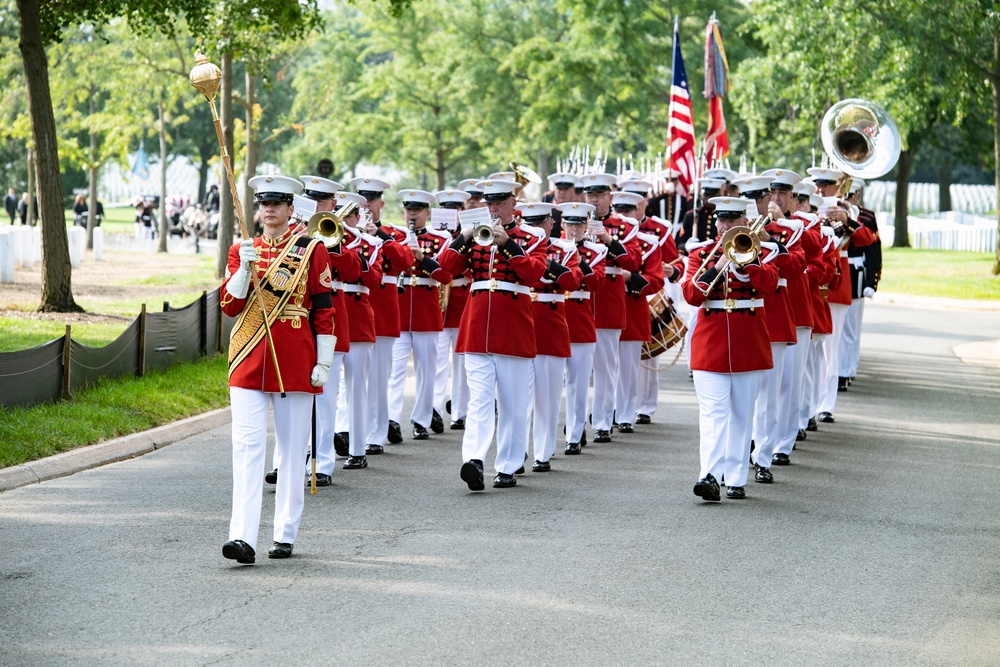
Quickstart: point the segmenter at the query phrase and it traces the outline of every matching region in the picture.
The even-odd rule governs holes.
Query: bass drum
[[[641,360],[649,360],[654,358],[684,341],[687,331],[686,325],[678,315],[671,298],[667,294],[662,290],[650,299],[649,306],[651,318],[652,340],[642,345]]]

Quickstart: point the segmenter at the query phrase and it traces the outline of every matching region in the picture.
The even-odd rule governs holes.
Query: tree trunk
[[[257,164],[257,155],[258,151],[256,130],[253,109],[255,102],[255,88],[257,77],[251,73],[248,67],[245,78],[246,88],[246,108],[245,112],[246,130],[246,154],[245,167],[243,179],[244,189],[242,202],[244,218],[248,222],[253,220],[254,212],[254,202],[252,189],[249,185],[249,180],[255,175]]]
[[[220,168],[222,172],[220,180],[220,218],[218,228],[218,241],[216,271],[216,278],[221,280],[225,275],[228,262],[228,253],[233,241],[233,222],[234,214],[233,199],[224,165],[220,162]],[[228,52],[223,54],[221,67],[223,76],[219,98],[220,102],[220,115],[225,143],[230,156],[233,151],[232,75],[232,55]]]
[[[28,169],[27,180],[27,190],[28,198],[25,222],[28,226],[34,226],[35,222],[35,208],[34,204],[36,199],[35,192],[35,160],[33,151],[30,146],[27,151],[27,165]]]
[[[897,165],[894,232],[893,247],[910,247],[908,236],[908,187],[911,169],[916,151],[916,146],[912,146],[901,152]]]
[[[198,192],[197,197],[197,202],[204,202],[205,200],[207,188],[207,180],[210,167],[209,161],[211,157],[211,154],[208,155],[200,154],[200,163],[198,168],[199,176]]]
[[[97,137],[96,132],[92,126],[89,132],[90,143],[89,178],[88,188],[89,196],[87,231],[87,250],[93,250],[93,231],[96,224],[97,206],[97,179],[98,175],[97,156]],[[91,119],[95,114],[95,108],[96,86],[91,82],[89,89],[89,110]]]
[[[1000,275],[1000,75],[996,74],[1000,72],[1000,35],[994,35],[994,76],[990,77],[993,95],[994,145],[995,186],[998,197],[997,215],[998,223],[998,238],[995,256],[995,261],[992,271],[992,275]]]
[[[547,176],[550,170],[550,156],[549,151],[543,148],[539,148],[537,156],[537,162],[535,168],[543,181],[540,187],[543,193],[544,193],[548,186]]]
[[[439,149],[436,152],[436,160],[435,171],[438,191],[443,190],[445,187],[446,174],[445,155],[443,150]]]
[[[42,286],[39,310],[49,312],[78,312],[82,311],[73,298],[67,233],[63,206],[58,147],[47,68],[47,59],[42,41],[38,0],[17,0],[20,17],[19,49],[22,55],[31,124],[32,142],[35,152],[35,175],[43,186],[39,188],[41,196],[39,200],[43,251],[42,256]],[[29,188],[28,211],[33,209],[32,195]]]
[[[952,180],[953,166],[950,157],[946,155],[938,169],[939,205],[938,209],[942,212],[952,210],[952,205],[950,191]]]
[[[166,203],[167,193],[166,182],[167,160],[167,151],[163,94],[161,89],[158,103],[160,158],[161,163],[160,186],[159,226],[160,234],[157,251],[167,253],[167,240],[169,232],[168,221],[166,213]]]

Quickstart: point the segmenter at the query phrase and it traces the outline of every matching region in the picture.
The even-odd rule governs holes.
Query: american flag
[[[678,21],[675,17],[673,49],[673,76],[671,90],[667,146],[667,168],[675,169],[680,173],[677,182],[679,193],[686,196],[696,177],[695,136],[693,122],[693,113],[689,85],[680,48]]]

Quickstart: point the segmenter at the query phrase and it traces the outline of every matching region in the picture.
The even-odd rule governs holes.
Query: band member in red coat
[[[273,407],[276,442],[275,461],[283,471],[296,470],[307,457],[313,400],[328,379],[335,348],[329,253],[320,241],[293,234],[288,227],[294,194],[303,191],[299,180],[282,176],[260,176],[249,179],[264,227],[263,236],[236,244],[229,251],[226,279],[220,289],[220,303],[224,314],[238,318],[232,332],[229,354],[229,381],[232,409],[233,475],[233,508],[228,541],[222,546],[223,557],[245,564],[254,563],[260,518],[268,423],[268,406]],[[267,552],[270,559],[291,557],[304,503],[304,488],[298,475],[282,474],[277,481],[272,548]],[[251,295],[251,271],[255,271],[260,290]],[[269,323],[273,348],[265,332],[264,317]],[[260,296],[264,299],[266,314],[262,312]],[[276,372],[280,367],[281,383]]]
[[[414,439],[423,440],[429,438],[428,428],[431,424],[433,413],[434,384],[437,356],[437,340],[443,328],[439,286],[450,282],[452,275],[441,268],[438,259],[451,242],[450,234],[429,228],[430,204],[435,201],[434,195],[425,190],[399,190],[404,210],[404,218],[410,233],[408,244],[414,256],[414,262],[399,275],[399,305],[401,333],[393,348],[393,366],[389,384],[389,402],[390,420],[399,422],[401,418],[408,361],[412,351],[416,390],[415,401],[410,417]]]
[[[519,227],[514,219],[516,182],[487,180],[480,183],[491,216],[495,219],[492,243],[481,245],[473,240],[474,228],[466,224],[461,234],[441,256],[442,269],[453,275],[461,275],[469,268],[472,274],[471,292],[459,330],[455,351],[466,354],[466,372],[470,393],[469,409],[463,441],[461,477],[473,491],[484,489],[484,460],[497,430],[494,488],[512,487],[517,483],[514,474],[523,464],[526,453],[525,437],[527,412],[524,408],[524,391],[529,384],[536,349],[529,286],[541,280],[547,265],[545,236],[528,227]]]
[[[723,259],[710,259],[706,271],[700,269],[716,244],[715,240],[692,245],[683,291],[688,303],[700,309],[698,323],[691,340],[691,365],[700,411],[701,472],[693,493],[707,501],[720,500],[719,479],[724,478],[729,499],[742,499],[745,494],[754,403],[764,371],[772,367],[770,339],[763,313],[764,308],[763,295],[776,290],[778,277],[776,269],[768,263],[765,250],[753,261],[740,268]],[[730,227],[747,224],[746,207],[751,201],[739,198],[719,197],[713,200],[717,214],[717,228],[720,238]],[[709,286],[721,274],[714,287]]]

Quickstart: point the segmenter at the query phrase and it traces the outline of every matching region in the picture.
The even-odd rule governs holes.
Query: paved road
[[[218,429],[148,455],[0,495],[0,664],[414,664],[830,664],[997,664],[1000,660],[1000,417],[1000,369],[962,364],[951,351],[956,344],[1000,337],[1000,313],[922,312],[902,307],[870,305],[866,315],[862,367],[858,380],[838,404],[837,423],[809,436],[770,487],[750,483],[747,501],[705,505],[691,494],[698,468],[696,401],[684,369],[662,372],[662,406],[654,424],[609,445],[587,447],[582,457],[554,459],[553,473],[524,475],[516,489],[470,494],[459,480],[459,436],[448,432],[426,444],[406,442],[361,471],[336,470],[336,484],[308,500],[295,558],[236,568],[219,555],[228,527],[230,483],[228,428]],[[272,496],[265,493],[263,540],[268,537]]]

